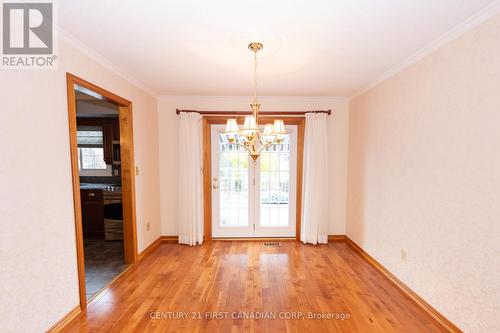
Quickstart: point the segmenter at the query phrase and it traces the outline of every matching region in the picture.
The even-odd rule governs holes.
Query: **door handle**
[[[216,185],[211,186],[214,188],[212,189],[217,189],[220,187]]]

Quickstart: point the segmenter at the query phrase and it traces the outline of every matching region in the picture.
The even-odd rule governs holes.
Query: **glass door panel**
[[[253,192],[249,186],[249,180],[253,178],[253,169],[249,167],[251,162],[247,152],[242,148],[235,144],[229,143],[223,133],[223,127],[217,126],[212,126],[212,201],[213,237],[253,237],[253,221],[251,220],[253,204]]]
[[[264,151],[255,163],[245,150],[237,145],[229,143],[223,133],[224,126],[212,125],[211,129],[212,189],[212,237],[294,237],[296,220],[296,154],[297,126],[286,126],[287,134],[282,144],[271,146]]]
[[[257,179],[256,198],[256,205],[258,208],[256,212],[256,220],[255,235],[258,237],[295,237],[296,185],[296,126],[286,126],[287,134],[281,144],[271,146],[262,152],[257,164],[256,181]]]

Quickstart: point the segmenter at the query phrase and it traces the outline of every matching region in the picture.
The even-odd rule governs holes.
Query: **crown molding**
[[[261,95],[257,97],[260,100],[291,100],[319,102],[348,102],[350,97],[338,96],[291,96],[281,95],[275,96]],[[192,95],[161,95],[157,98],[172,99],[197,100],[207,100],[226,99],[239,100],[250,100],[254,97],[250,96],[233,95],[235,96],[228,95],[224,96],[222,95],[214,96]]]
[[[358,97],[382,83],[411,65],[417,62],[438,49],[476,27],[498,13],[500,13],[500,0],[495,0],[475,14],[471,16],[463,22],[459,24],[419,50],[408,57],[403,61],[390,69],[384,73],[371,83],[351,96],[350,100],[354,99]]]
[[[158,94],[153,91],[145,84],[114,64],[105,57],[96,51],[92,49],[76,38],[58,26],[56,26],[56,36],[81,52],[104,67],[116,74],[138,88],[142,90],[146,93],[152,97],[157,98],[159,97]]]

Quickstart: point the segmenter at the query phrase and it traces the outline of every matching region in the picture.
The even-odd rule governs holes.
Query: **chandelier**
[[[246,116],[242,128],[240,129],[235,118],[228,119],[226,125],[225,134],[230,144],[234,143],[242,147],[247,151],[255,162],[263,150],[273,145],[282,143],[286,134],[285,128],[283,120],[274,120],[273,124],[269,123],[264,125],[262,134],[259,127],[259,117],[260,105],[257,100],[257,52],[263,49],[263,44],[258,42],[253,42],[248,45],[248,49],[254,53],[254,92],[253,101],[250,105],[252,110],[252,115]]]

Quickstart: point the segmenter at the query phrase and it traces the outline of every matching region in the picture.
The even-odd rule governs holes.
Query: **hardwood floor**
[[[108,291],[105,295],[89,305],[87,313],[80,315],[66,328],[66,332],[295,332],[442,332],[446,331],[381,274],[362,259],[345,242],[336,242],[320,246],[304,245],[298,242],[283,242],[281,247],[264,247],[263,242],[251,241],[216,241],[196,247],[173,244],[163,244],[150,255],[123,275]],[[309,319],[310,314],[321,318]],[[262,318],[244,318],[251,316]]]

